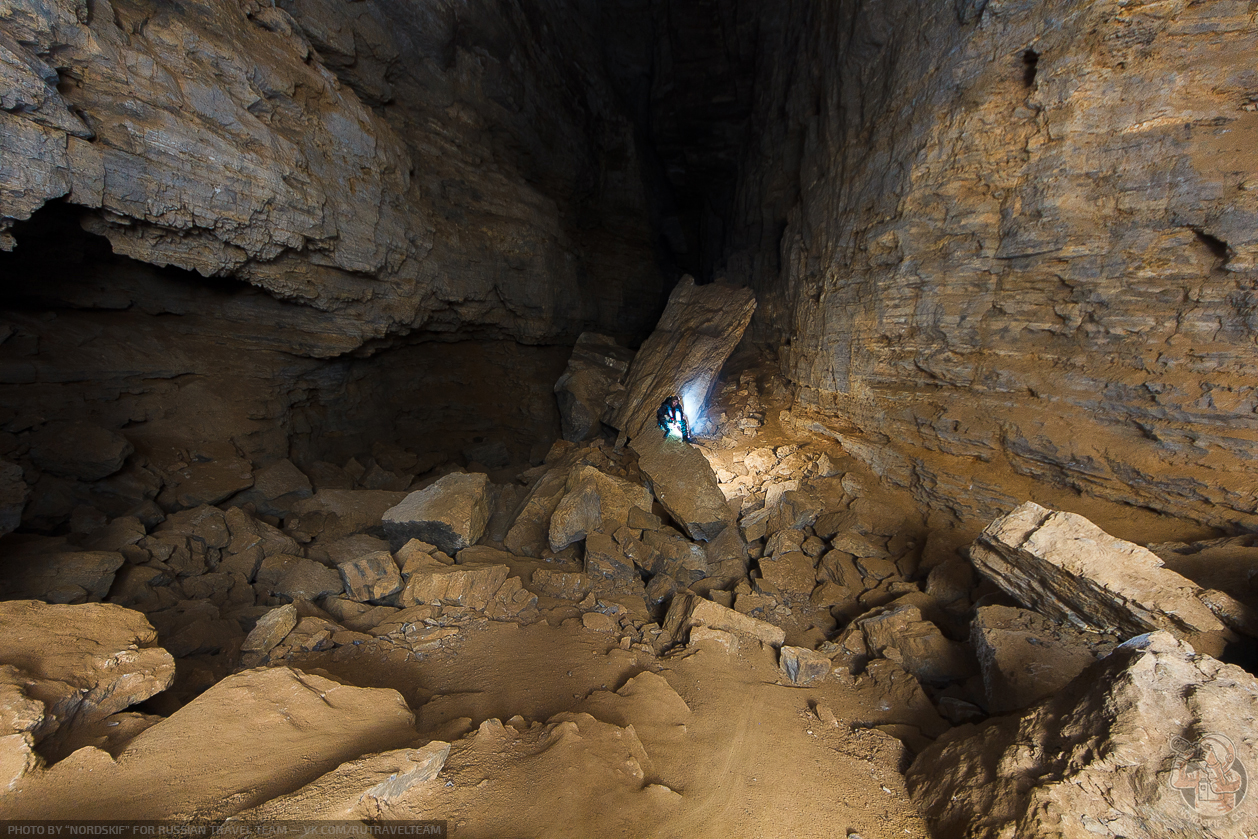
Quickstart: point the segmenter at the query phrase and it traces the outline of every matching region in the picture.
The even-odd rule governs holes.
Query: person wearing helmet
[[[657,411],[657,422],[666,439],[674,428],[680,432],[681,439],[685,442],[691,443],[692,439],[689,434],[689,425],[680,400],[678,396],[674,395],[665,399]]]

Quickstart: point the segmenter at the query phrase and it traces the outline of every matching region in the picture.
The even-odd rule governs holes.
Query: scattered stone
[[[1114,538],[1082,516],[1048,510],[1030,501],[989,525],[970,549],[975,566],[1011,596],[1035,611],[1084,629],[1128,637],[1154,630],[1165,630],[1208,653],[1220,653],[1227,632],[1221,620],[1201,601],[1202,588],[1163,566],[1162,560],[1145,548]]]
[[[926,593],[949,610],[958,613],[963,612],[970,607],[970,594],[974,587],[974,566],[960,558],[952,557],[932,568],[927,578]]]
[[[947,732],[917,757],[907,773],[907,786],[936,835],[994,839],[1013,835],[1077,837],[1200,836],[1242,839],[1255,821],[1258,802],[1244,783],[1258,742],[1258,680],[1243,670],[1199,654],[1164,631],[1133,638],[1059,691],[1017,716],[1000,717]]]
[[[649,431],[633,439],[631,446],[639,456],[638,465],[659,502],[692,539],[709,541],[717,537],[723,529],[734,524],[736,517],[731,511],[716,481],[715,475],[707,460],[699,450],[679,440],[664,437],[659,433]]]
[[[621,431],[618,447],[655,429],[655,410],[670,395],[681,395],[688,412],[693,413],[705,402],[712,384],[729,355],[740,340],[755,308],[754,294],[750,289],[731,286],[721,282],[698,286],[688,274],[678,282],[654,331],[641,346],[629,370],[624,403],[608,423]]]
[[[744,515],[741,519],[739,525],[744,539],[748,542],[753,542],[766,536],[768,520],[772,511],[766,508],[762,508]]]
[[[323,618],[312,616],[305,616],[300,618],[293,630],[282,640],[282,644],[294,651],[305,652],[311,652],[329,649],[333,647],[332,636],[342,630],[340,626]]]
[[[627,523],[628,527],[638,530],[644,530],[651,531],[658,530],[663,527],[663,523],[660,517],[649,511],[639,507],[635,506],[630,509]]]
[[[401,503],[385,512],[383,518],[384,528],[396,548],[414,537],[435,545],[447,554],[453,554],[477,542],[483,534],[489,518],[488,493],[489,480],[484,474],[466,473],[451,473],[425,489],[408,495]]]
[[[785,632],[781,628],[725,607],[690,592],[683,591],[678,593],[673,599],[664,622],[664,628],[675,641],[684,643],[693,627],[700,626],[729,632],[779,649],[785,640]]]
[[[651,494],[646,488],[605,474],[594,466],[577,466],[568,477],[566,492],[552,514],[549,531],[549,542],[551,549],[557,552],[595,532],[611,534],[627,524],[630,509],[649,507],[651,503]]]
[[[179,537],[198,540],[207,548],[224,549],[231,544],[231,533],[224,513],[217,508],[207,505],[201,505],[194,508],[170,514],[155,530],[154,535]]]
[[[121,470],[127,457],[135,450],[126,438],[116,432],[85,422],[50,422],[29,437],[29,457],[38,468],[59,477],[88,481],[101,480]]]
[[[971,625],[971,642],[981,670],[987,708],[992,714],[999,715],[1023,708],[1054,694],[1075,678],[1088,666],[1111,650],[1115,642],[1106,643],[1105,637],[1057,624],[1032,611],[997,605],[979,608]]]
[[[823,653],[795,646],[781,646],[779,658],[779,668],[790,682],[798,686],[808,686],[824,680],[831,672],[832,666],[830,658]]]

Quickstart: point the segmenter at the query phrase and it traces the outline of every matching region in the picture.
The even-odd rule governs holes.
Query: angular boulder
[[[1162,560],[1146,548],[1112,537],[1080,515],[1049,510],[1029,501],[988,525],[969,551],[975,567],[1026,607],[1076,627],[1127,637],[1162,629],[1209,652],[1220,652],[1227,631],[1223,623],[1200,598],[1204,591],[1190,580],[1164,567]]]
[[[832,665],[830,658],[821,652],[794,646],[782,646],[779,655],[779,668],[788,681],[799,686],[808,686],[824,680],[831,673]]]
[[[260,617],[243,642],[241,649],[246,652],[267,653],[276,646],[296,627],[298,620],[298,613],[294,604],[286,604],[275,608]]]
[[[624,390],[622,383],[635,353],[618,345],[613,337],[587,332],[578,337],[566,369],[554,387],[560,415],[563,440],[582,441],[599,436],[601,421],[610,409],[609,401],[614,395],[621,396]]]
[[[651,490],[670,515],[693,539],[707,541],[714,539],[727,527],[735,524],[737,517],[730,509],[717,483],[715,474],[708,461],[698,449],[677,439],[665,438],[657,429],[633,438],[631,446],[639,457],[639,468],[647,479]]]
[[[450,555],[476,543],[483,534],[489,518],[488,476],[477,473],[450,473],[425,489],[407,495],[403,501],[385,512],[383,516],[384,529],[396,548],[413,538],[433,544]]]
[[[906,775],[907,787],[936,835],[992,839],[1075,839],[1188,836],[1244,839],[1258,821],[1258,796],[1249,787],[1258,752],[1258,679],[1239,668],[1199,654],[1164,631],[1134,637],[1057,692],[1020,714],[952,729],[919,754]]]
[[[29,458],[39,469],[57,476],[87,481],[96,481],[107,477],[119,471],[134,448],[126,438],[114,431],[86,422],[50,422],[29,438]]]
[[[387,551],[376,551],[338,565],[337,569],[341,575],[345,585],[345,591],[355,600],[362,602],[379,601],[401,590],[403,586],[403,580],[399,569],[391,553]]]
[[[143,615],[112,604],[56,605],[27,600],[0,601],[0,664],[20,677],[25,698],[41,704],[42,720],[27,729],[35,743],[52,738],[45,750],[59,755],[63,744],[72,743],[74,730],[95,724],[168,688],[175,675],[174,661],[167,651],[157,646],[157,633]]]
[[[565,493],[552,514],[549,529],[549,542],[551,549],[557,552],[595,532],[611,534],[627,523],[630,510],[634,507],[650,510],[652,493],[644,487],[606,474],[591,465],[576,466],[569,475]]]
[[[675,394],[680,396],[693,423],[721,368],[742,337],[756,306],[754,294],[750,289],[737,287],[721,282],[698,286],[688,274],[678,282],[655,329],[638,351],[628,373],[624,403],[608,423],[621,431],[618,446],[655,429],[655,412],[666,398]]]
[[[1114,642],[1106,643],[1106,637],[1054,623],[1035,612],[995,604],[979,608],[970,628],[970,640],[980,668],[988,711],[997,715],[1024,708],[1057,692],[1113,647]]]
[[[468,565],[446,565],[434,560],[429,563],[415,563],[406,586],[399,598],[400,605],[408,607],[426,604],[440,604],[464,606],[483,612],[488,607],[501,586],[505,583],[510,572],[509,566],[503,565],[472,566]]]
[[[256,576],[256,585],[273,595],[291,599],[313,601],[325,596],[340,594],[344,589],[344,582],[338,572],[320,563],[301,557],[280,555],[266,558],[259,567]]]

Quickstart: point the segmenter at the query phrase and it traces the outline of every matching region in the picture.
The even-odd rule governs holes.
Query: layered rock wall
[[[742,166],[737,223],[728,248],[728,274],[756,287],[761,304],[754,327],[760,339],[781,346],[785,369],[801,387],[801,409],[893,481],[913,487],[924,500],[976,523],[1012,508],[1039,481],[1216,525],[1258,525],[1258,497],[1252,477],[1258,450],[1256,355],[1258,258],[1258,79],[1252,61],[1258,34],[1252,3],[1094,2],[818,3],[794,0],[765,31],[757,75],[756,107]]]
[[[390,333],[487,327],[529,343],[576,335],[584,325],[628,333],[648,329],[660,306],[660,279],[654,269],[633,132],[605,78],[595,37],[578,4],[566,2],[375,2],[198,0],[176,6],[144,0],[0,2],[0,76],[7,84],[0,121],[0,243],[10,250],[16,241],[3,231],[57,197],[90,210],[83,227],[108,238],[115,252],[146,262],[242,280],[326,314],[304,352],[333,356]]]

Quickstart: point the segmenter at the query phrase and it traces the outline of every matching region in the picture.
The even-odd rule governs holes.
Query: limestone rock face
[[[751,122],[726,241],[727,277],[754,285],[760,302],[753,335],[785,348],[785,363],[800,392],[800,418],[840,437],[850,453],[937,506],[978,525],[1017,506],[1033,479],[1218,525],[1257,524],[1252,490],[1257,374],[1252,309],[1258,257],[1258,192],[1252,153],[1258,129],[1243,57],[1258,49],[1258,37],[1245,4],[1177,3],[1152,9],[1147,3],[1081,0],[1045,5],[989,2],[828,4],[792,0],[763,9]],[[678,79],[673,97],[685,97],[698,80]]]
[[[971,558],[977,568],[1023,604],[1055,619],[1083,628],[1128,637],[1161,628],[1181,638],[1200,639],[1204,634],[1219,636],[1226,627],[1200,598],[1202,591],[1195,583],[1164,567],[1161,559],[1146,549],[1110,536],[1080,515],[1050,511],[1029,501],[1011,513],[991,523],[971,548]]]
[[[81,3],[9,4],[0,12],[0,75],[6,90],[0,136],[0,244],[14,246],[5,229],[56,196],[89,210],[84,226],[108,238],[114,251],[147,262],[242,279],[282,299],[301,301],[338,321],[338,328],[316,327],[307,334],[316,353],[330,356],[399,329],[491,323],[528,339],[567,331],[590,319],[610,329],[641,329],[661,286],[651,264],[643,189],[631,130],[602,71],[598,46],[580,13],[549,14],[547,27],[537,27],[521,8],[507,14],[489,2],[462,9],[457,26],[440,4],[200,1],[177,7],[147,0],[119,0],[108,14],[90,15]],[[79,78],[73,91],[58,92],[58,78]],[[511,245],[488,231],[506,225]]]
[[[1018,715],[952,729],[918,755],[907,774],[908,787],[937,835],[993,839],[1006,836],[1076,839],[1184,835],[1241,839],[1258,816],[1258,799],[1244,779],[1258,752],[1258,679],[1241,669],[1198,654],[1163,631],[1129,640],[1053,696]]]
[[[740,340],[757,305],[751,290],[718,283],[700,286],[688,275],[678,282],[654,331],[638,351],[629,370],[624,401],[609,423],[620,430],[620,442],[635,440],[645,432],[656,427],[655,412],[667,397],[679,395],[693,424],[722,366]]]
[[[694,539],[711,541],[738,518],[730,509],[718,484],[712,467],[700,451],[691,445],[672,438],[664,438],[661,432],[649,429],[632,440],[631,447],[639,454],[639,467],[650,483],[652,492],[669,513]]]
[[[385,512],[383,519],[385,530],[398,548],[413,537],[432,544],[449,554],[454,554],[479,540],[489,520],[488,477],[479,473],[451,473],[425,489],[410,494],[401,503]]]

